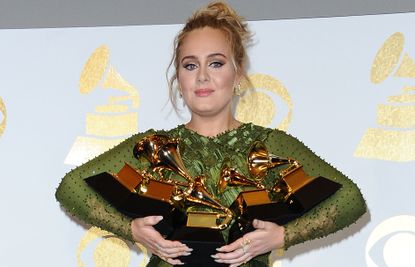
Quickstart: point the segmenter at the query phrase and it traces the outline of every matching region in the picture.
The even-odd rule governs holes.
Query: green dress
[[[180,139],[180,151],[184,164],[192,177],[204,174],[206,187],[223,205],[230,206],[241,190],[247,190],[247,187],[229,187],[221,194],[217,194],[216,187],[222,166],[225,159],[230,161],[232,167],[245,176],[249,176],[246,160],[250,146],[255,141],[262,141],[270,153],[283,157],[290,157],[296,159],[304,166],[304,170],[311,176],[323,176],[342,184],[342,188],[330,197],[299,218],[285,224],[285,249],[296,244],[324,236],[339,230],[355,222],[366,210],[366,204],[357,186],[343,174],[316,155],[307,147],[297,139],[282,131],[266,128],[248,123],[233,130],[222,133],[215,137],[206,137],[188,129],[181,125],[169,131],[159,131],[151,130],[134,135],[115,147],[66,174],[56,192],[56,198],[69,213],[88,224],[94,225],[111,232],[126,240],[133,241],[130,228],[131,218],[125,216],[117,211],[100,196],[87,186],[83,179],[102,172],[116,173],[123,167],[125,162],[138,169],[149,169],[150,165],[145,159],[136,160],[133,155],[133,148],[137,141],[148,135],[155,134],[163,134]],[[268,266],[268,253],[257,257],[248,262],[245,266]],[[270,186],[274,183],[280,168],[270,170],[264,180],[265,185]],[[170,266],[169,264],[153,256],[148,266]],[[222,232],[226,240],[228,234],[226,230]],[[170,175],[175,178],[175,174]]]

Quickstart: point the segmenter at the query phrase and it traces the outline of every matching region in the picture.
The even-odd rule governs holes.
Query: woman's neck
[[[191,120],[185,125],[186,128],[196,132],[201,135],[208,137],[212,137],[216,136],[221,133],[234,129],[240,126],[241,122],[237,121],[233,116],[223,117],[224,118],[210,117],[206,117],[192,116]]]

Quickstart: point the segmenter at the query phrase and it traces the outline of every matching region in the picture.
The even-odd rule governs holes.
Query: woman
[[[191,121],[168,131],[157,131],[151,130],[133,136],[114,148],[67,174],[57,190],[56,197],[69,212],[88,223],[96,225],[130,240],[144,244],[153,255],[148,266],[166,266],[182,264],[178,257],[192,254],[192,249],[178,241],[164,239],[153,227],[161,220],[162,216],[152,216],[131,220],[105,204],[101,197],[88,188],[82,180],[87,177],[100,172],[117,172],[126,161],[138,169],[149,169],[149,163],[134,159],[132,151],[136,142],[151,134],[157,133],[180,138],[183,149],[181,155],[188,171],[193,177],[203,174],[206,178],[205,184],[208,189],[224,206],[229,207],[243,188],[239,187],[227,188],[222,194],[218,194],[216,188],[223,163],[227,159],[239,173],[249,176],[246,164],[246,156],[253,141],[262,141],[271,153],[284,157],[291,157],[302,163],[307,173],[313,176],[324,176],[341,184],[342,188],[335,194],[301,217],[282,226],[269,222],[255,219],[253,225],[255,230],[227,245],[217,249],[217,253],[211,256],[218,262],[236,266],[244,264],[248,266],[267,266],[269,252],[276,249],[284,249],[301,242],[327,235],[355,222],[367,209],[359,190],[353,182],[321,159],[295,138],[283,132],[237,121],[232,114],[232,101],[242,82],[249,81],[246,70],[247,64],[246,46],[250,38],[246,23],[230,8],[225,3],[215,2],[198,11],[190,18],[176,38],[173,59],[174,73],[170,80],[170,98],[176,107],[176,95],[180,97],[191,113]],[[263,184],[272,185],[279,170],[275,168],[268,173]],[[228,234],[226,230],[222,232],[226,238]]]

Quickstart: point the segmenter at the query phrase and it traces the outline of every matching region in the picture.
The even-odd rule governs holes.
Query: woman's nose
[[[204,82],[209,81],[209,75],[206,67],[200,67],[198,73],[198,82]]]

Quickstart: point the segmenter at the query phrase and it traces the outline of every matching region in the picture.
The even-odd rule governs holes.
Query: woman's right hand
[[[162,216],[147,216],[149,217],[138,218],[134,219],[131,224],[132,234],[135,241],[145,246],[151,253],[156,255],[167,262],[173,265],[180,265],[184,264],[176,257],[190,255],[192,249],[188,247],[184,244],[178,241],[167,240],[161,236],[159,232],[155,230],[153,226],[162,220]]]

